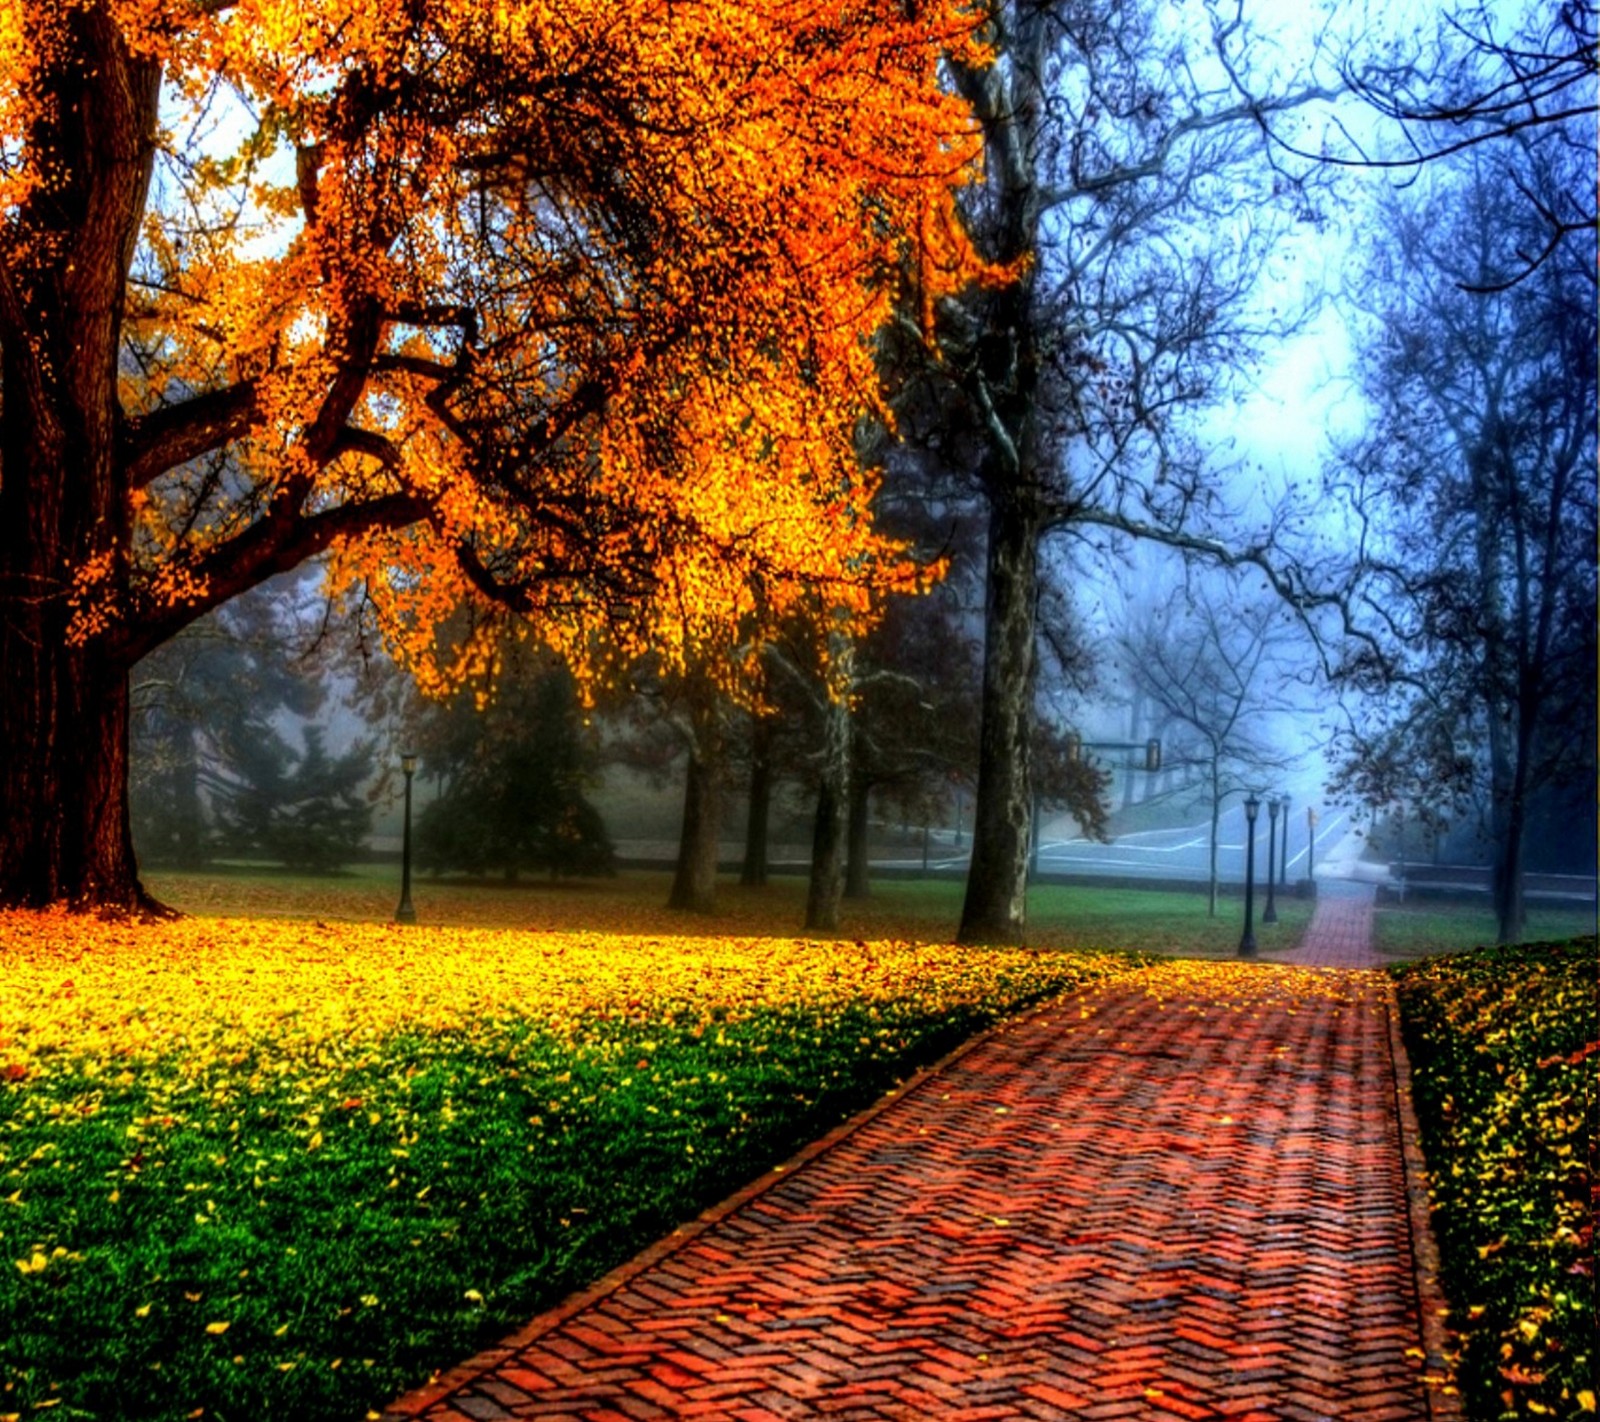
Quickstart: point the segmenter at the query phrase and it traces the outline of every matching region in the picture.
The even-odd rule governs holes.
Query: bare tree
[[[1324,94],[1309,87],[1268,100],[1239,97],[1215,54],[1232,54],[1249,40],[1238,19],[1193,29],[1194,14],[1148,2],[1112,7],[1085,0],[993,0],[987,21],[998,62],[983,69],[952,65],[955,83],[974,108],[988,147],[987,174],[968,205],[969,224],[980,250],[1017,279],[939,308],[939,359],[919,364],[899,352],[902,425],[921,457],[965,480],[986,515],[985,647],[973,854],[959,935],[963,941],[1020,941],[1024,935],[1032,798],[1030,780],[1041,546],[1053,532],[1101,527],[1228,554],[1227,524],[1210,467],[1180,438],[1178,414],[1208,398],[1254,349],[1289,328],[1287,317],[1253,313],[1250,298],[1267,255],[1286,224],[1310,210],[1297,176],[1271,167],[1262,138],[1264,118]]]
[[[1516,262],[1535,219],[1506,209],[1500,164],[1475,151],[1391,203],[1362,284],[1384,294],[1368,311],[1362,382],[1374,416],[1367,436],[1344,451],[1332,478],[1360,519],[1369,559],[1367,606],[1385,609],[1373,640],[1351,655],[1342,669],[1345,684],[1371,694],[1344,738],[1343,785],[1368,805],[1421,804],[1438,820],[1465,812],[1478,794],[1489,804],[1496,914],[1501,940],[1518,938],[1524,921],[1523,860],[1531,800],[1540,787],[1594,774],[1596,470],[1596,340],[1594,239],[1566,242],[1514,285],[1491,280]],[[1592,150],[1580,168],[1564,132],[1554,126],[1503,151],[1518,154],[1523,179],[1577,186],[1592,179]]]
[[[1119,641],[1124,673],[1133,689],[1146,699],[1166,728],[1168,764],[1198,768],[1209,818],[1209,912],[1217,913],[1219,823],[1225,801],[1289,770],[1294,760],[1275,745],[1267,727],[1273,714],[1295,709],[1288,691],[1293,680],[1292,649],[1296,628],[1291,612],[1275,597],[1263,592],[1240,598],[1238,588],[1190,583],[1182,594],[1158,607],[1148,601]]]
[[[1290,154],[1338,166],[1388,170],[1410,183],[1423,166],[1480,148],[1486,162],[1497,163],[1508,200],[1514,192],[1526,208],[1514,260],[1473,278],[1475,291],[1494,291],[1538,268],[1564,241],[1594,230],[1596,219],[1594,183],[1553,187],[1525,169],[1517,155],[1529,137],[1545,138],[1552,132],[1593,167],[1597,77],[1600,73],[1600,11],[1588,0],[1508,6],[1495,0],[1467,0],[1438,15],[1434,26],[1381,44],[1365,36],[1350,47],[1340,63],[1341,86],[1384,120],[1376,137],[1363,137],[1336,117],[1317,151],[1264,115],[1275,144]],[[1235,72],[1239,93],[1250,93],[1249,79]]]

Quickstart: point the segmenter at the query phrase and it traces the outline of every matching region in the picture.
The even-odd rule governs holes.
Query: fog
[[[1349,95],[1286,112],[1260,151],[1217,158],[1233,188],[1160,229],[1163,255],[1100,258],[1096,221],[1064,200],[1048,221],[1041,272],[1065,321],[1089,274],[1129,292],[1114,312],[1160,311],[1167,294],[1137,295],[1131,282],[1172,257],[1222,264],[1237,357],[1182,347],[1166,379],[1189,380],[1184,361],[1209,361],[1205,398],[1175,397],[1170,417],[1122,425],[1111,406],[1056,434],[1056,480],[1073,510],[1046,537],[1035,715],[1037,872],[1198,879],[1215,823],[1224,880],[1240,876],[1246,798],[1291,804],[1297,872],[1384,872],[1396,856],[1492,866],[1505,844],[1503,743],[1494,722],[1512,705],[1542,713],[1523,776],[1532,806],[1514,852],[1529,870],[1593,871],[1592,649],[1566,620],[1594,582],[1581,557],[1540,566],[1532,594],[1553,599],[1564,670],[1518,688],[1472,680],[1472,661],[1519,655],[1507,608],[1523,593],[1493,584],[1495,504],[1463,505],[1474,395],[1464,375],[1475,311],[1515,325],[1537,309],[1553,324],[1543,336],[1500,341],[1509,389],[1531,391],[1549,380],[1547,353],[1584,317],[1567,272],[1591,267],[1592,234],[1580,233],[1512,290],[1471,296],[1430,239],[1452,221],[1468,236],[1485,194],[1584,174],[1538,139],[1415,170],[1328,166],[1298,156],[1393,154],[1407,141],[1368,105]],[[242,598],[153,655],[135,674],[134,806],[140,858],[154,865],[268,861],[314,821],[325,843],[301,866],[323,870],[399,851],[402,752],[421,756],[413,797],[434,871],[459,874],[576,873],[613,863],[674,860],[688,753],[680,707],[646,668],[575,694],[547,658],[530,656],[483,692],[491,708],[426,702],[368,627],[321,606],[313,570]],[[970,844],[985,629],[984,512],[958,470],[942,484],[895,483],[928,452],[907,449],[888,460],[888,492],[921,521],[906,535],[949,564],[944,582],[864,641],[857,707],[858,856],[879,870],[962,870]],[[722,859],[751,854],[751,803],[770,795],[762,861],[803,870],[812,833],[825,702],[796,688],[816,668],[782,644],[760,680],[719,705]],[[1191,74],[1196,93],[1334,82],[1341,60],[1397,42],[1422,54],[1440,11],[1391,5],[1258,12],[1251,70]],[[1510,454],[1504,477],[1553,520],[1593,512],[1593,362],[1564,399],[1581,458],[1528,435]],[[471,834],[470,786],[483,805],[514,780],[528,824]],[[1535,249],[1529,214],[1497,209],[1507,231],[1481,230],[1489,263]],[[1498,618],[1488,654],[1462,634],[1461,579],[1471,575],[1480,618]],[[1046,770],[1074,740],[1104,780],[1096,787]],[[1286,218],[1247,196],[1288,176],[1301,194]],[[1436,361],[1405,361],[1396,343],[1431,341]],[[1590,682],[1589,705],[1562,679],[1575,663]],[[1161,768],[1144,769],[1140,745],[1160,743]],[[1512,24],[1524,11],[1498,6],[1482,12]],[[1188,6],[1185,22],[1204,27],[1211,10]],[[1406,385],[1412,415],[1385,394]],[[1312,853],[1306,811],[1324,828]]]

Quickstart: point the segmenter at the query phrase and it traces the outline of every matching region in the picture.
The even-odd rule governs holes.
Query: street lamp
[[[1276,825],[1280,806],[1277,797],[1270,797],[1267,802],[1269,818],[1269,846],[1266,881],[1267,887],[1267,901],[1262,917],[1262,923],[1276,923],[1278,919],[1275,904],[1276,867],[1278,858],[1277,851]]]
[[[1253,930],[1254,856],[1254,833],[1260,802],[1253,793],[1244,800],[1244,808],[1247,820],[1247,848],[1244,927],[1237,954],[1242,957],[1254,957],[1256,952],[1256,943]]]
[[[1280,886],[1286,893],[1288,888],[1287,871],[1289,856],[1290,795],[1286,793],[1281,798],[1283,814],[1284,830],[1282,841],[1280,878]]]
[[[402,872],[401,898],[394,914],[394,922],[401,924],[415,924],[416,916],[411,900],[412,794],[412,782],[417,763],[417,757],[414,753],[406,752],[401,755],[401,766],[405,779],[403,823]]]

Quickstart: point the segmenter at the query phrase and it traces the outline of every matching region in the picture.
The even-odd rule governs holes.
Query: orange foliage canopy
[[[580,665],[603,625],[612,645],[682,657],[762,612],[779,618],[807,599],[864,614],[875,589],[915,578],[901,551],[873,534],[852,432],[878,405],[871,339],[910,283],[926,301],[982,274],[959,231],[952,197],[979,159],[971,117],[936,82],[941,53],[975,59],[974,17],[959,0],[6,0],[0,7],[0,330],[8,417],[24,389],[89,388],[50,370],[49,322],[108,293],[107,347],[77,353],[107,371],[117,439],[108,459],[113,514],[64,556],[71,638],[130,663],[218,601],[309,556],[328,553],[335,592],[365,600],[398,650],[441,688],[490,652],[469,644],[448,667],[431,662],[436,624],[464,596],[512,607]]]

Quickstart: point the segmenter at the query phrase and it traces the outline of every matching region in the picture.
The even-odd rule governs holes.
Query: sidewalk
[[[1349,969],[1370,969],[1384,966],[1387,961],[1374,950],[1372,942],[1376,892],[1372,884],[1331,878],[1319,884],[1316,906],[1304,937],[1293,951],[1280,955],[1264,955],[1267,961],[1286,961],[1302,967]]]
[[[1175,962],[1055,1003],[977,1039],[905,1090],[487,1353],[391,1406],[385,1419],[741,1419],[1238,1419],[1243,1422],[1449,1417],[1451,1400],[1426,1379],[1418,1287],[1386,981],[1376,974],[1320,972],[1285,966]],[[1357,910],[1330,894],[1317,911],[1333,957]]]

